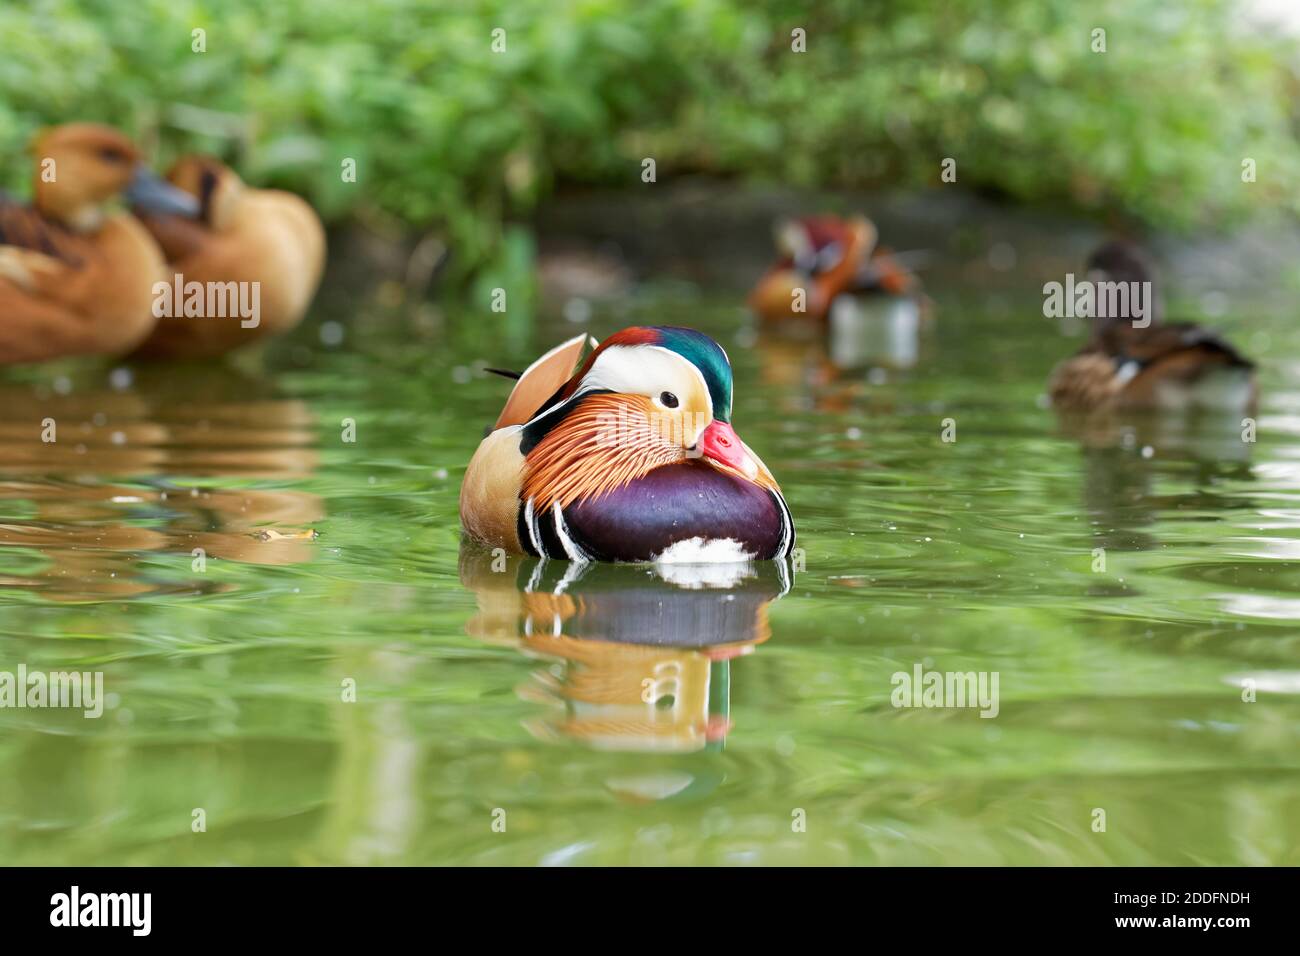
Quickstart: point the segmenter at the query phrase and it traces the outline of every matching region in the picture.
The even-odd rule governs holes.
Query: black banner
[[[373,940],[375,931],[426,933],[433,921],[460,934],[477,928],[526,930],[531,924],[540,938],[553,937],[562,921],[619,918],[649,927],[719,907],[735,919],[728,936],[780,922],[814,920],[820,933],[851,925],[860,933],[911,926],[920,931],[960,935],[964,926],[983,940],[1041,940],[1043,929],[1055,930],[1061,938],[1128,937],[1143,945],[1200,937],[1228,947],[1262,930],[1270,937],[1288,927],[1295,875],[1285,870],[1239,869],[954,869],[847,870],[819,873],[746,870],[565,871],[396,869],[57,869],[0,870],[0,913],[7,939],[89,937],[211,942],[273,939],[336,944],[352,938]]]

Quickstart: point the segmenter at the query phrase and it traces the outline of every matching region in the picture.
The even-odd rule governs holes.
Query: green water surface
[[[1078,346],[1041,315],[1040,302],[945,294],[919,367],[907,374],[835,374],[813,349],[757,335],[734,295],[699,298],[671,289],[595,311],[587,327],[600,336],[637,321],[694,325],[716,335],[736,366],[735,428],[777,475],[797,523],[801,569],[588,569],[513,559],[504,565],[460,543],[456,499],[465,464],[508,390],[483,364],[520,366],[577,328],[560,317],[523,330],[498,315],[320,305],[306,326],[265,354],[220,367],[63,365],[7,372],[0,385],[0,669],[103,671],[108,704],[101,719],[50,709],[0,709],[0,862],[8,864],[1300,864],[1300,329],[1290,314],[1247,309],[1218,323],[1264,362],[1257,442],[1241,442],[1239,423],[1112,422],[1068,430],[1040,400],[1051,364]],[[998,673],[999,711],[892,707],[893,675],[923,670]],[[57,422],[57,442],[41,442],[43,419]]]

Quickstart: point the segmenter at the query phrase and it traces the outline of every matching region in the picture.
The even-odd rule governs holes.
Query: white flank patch
[[[654,558],[655,572],[666,582],[686,589],[727,588],[754,574],[751,562],[755,556],[734,539],[709,539],[695,537],[674,543]]]
[[[746,551],[740,542],[730,538],[708,539],[698,536],[676,542],[668,547],[653,559],[655,563],[666,564],[697,564],[746,562],[754,558],[754,553]]]
[[[532,546],[539,556],[545,558],[547,553],[540,540],[540,533],[536,521],[533,499],[531,498],[526,502],[525,511],[525,523]]]
[[[1120,385],[1125,385],[1135,377],[1142,370],[1142,366],[1136,361],[1131,360],[1126,362],[1117,370],[1115,378],[1116,382]]]

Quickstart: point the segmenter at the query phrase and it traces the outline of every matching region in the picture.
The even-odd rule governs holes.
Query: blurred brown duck
[[[1253,364],[1217,333],[1192,323],[1164,323],[1162,302],[1146,257],[1137,247],[1122,241],[1111,241],[1096,249],[1087,262],[1087,279],[1093,282],[1151,282],[1147,308],[1142,316],[1130,301],[1113,310],[1116,314],[1094,317],[1091,340],[1074,356],[1057,365],[1047,386],[1053,406],[1065,411],[1089,411],[1105,409],[1158,409],[1172,411],[1215,409],[1248,412],[1258,399]]]
[[[125,353],[143,341],[156,323],[152,312],[153,286],[164,277],[164,259],[152,237],[132,215],[108,210],[108,203],[121,192],[140,209],[193,214],[197,205],[192,198],[149,174],[132,142],[116,130],[99,124],[77,123],[49,129],[34,140],[30,150],[37,164],[33,202],[29,205],[0,194],[0,364],[33,362],[70,355]]]
[[[317,289],[325,262],[325,238],[322,224],[313,209],[301,197],[282,191],[254,189],[246,186],[235,172],[210,156],[187,156],[173,165],[167,176],[170,183],[197,201],[197,217],[138,210],[142,220],[162,248],[170,267],[187,283],[259,283],[259,315],[255,326],[246,326],[237,318],[163,317],[140,352],[158,356],[213,356],[292,329],[301,321]]]

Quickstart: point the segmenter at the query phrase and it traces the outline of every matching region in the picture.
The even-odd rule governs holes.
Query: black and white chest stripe
[[[543,556],[581,562],[594,560],[593,556],[575,539],[567,525],[559,502],[554,502],[549,509],[542,509],[540,514],[531,497],[519,509],[517,532],[524,550],[532,556]]]

